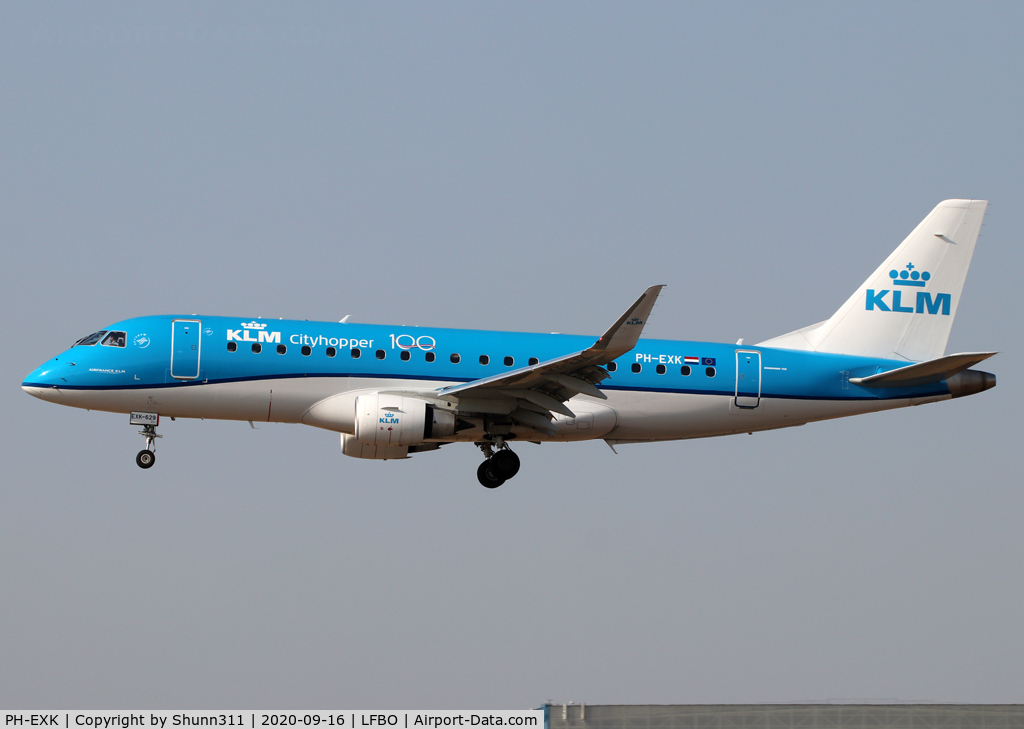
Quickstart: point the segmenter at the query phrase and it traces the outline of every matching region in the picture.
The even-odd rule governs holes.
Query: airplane
[[[22,384],[24,391],[42,400],[73,407],[127,414],[147,443],[135,460],[143,470],[154,466],[160,417],[295,423],[339,432],[343,455],[366,459],[402,459],[455,442],[475,444],[484,454],[476,475],[483,487],[496,488],[519,473],[520,461],[510,444],[603,440],[610,446],[755,432],[968,396],[995,387],[995,375],[971,368],[997,352],[944,353],[988,201],[955,199],[941,202],[829,319],[754,345],[647,339],[640,336],[663,287],[650,286],[600,337],[348,323],[190,315],[147,316],[120,321],[85,337],[29,374]]]

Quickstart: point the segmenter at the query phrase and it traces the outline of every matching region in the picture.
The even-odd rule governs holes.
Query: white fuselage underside
[[[948,395],[917,398],[849,400],[762,398],[755,408],[739,408],[732,396],[607,389],[604,401],[581,394],[566,403],[578,418],[557,417],[555,436],[528,429],[516,435],[527,440],[570,441],[600,438],[619,443],[697,438],[796,426],[805,423],[950,399]],[[308,377],[133,389],[91,389],[23,388],[41,399],[78,408],[123,413],[136,411],[155,412],[165,417],[292,423],[303,423],[340,432],[352,432],[346,424],[311,417],[310,408],[333,399],[344,409],[358,393],[393,388],[432,390],[452,383],[391,379]],[[449,440],[475,440],[478,432],[470,431]]]

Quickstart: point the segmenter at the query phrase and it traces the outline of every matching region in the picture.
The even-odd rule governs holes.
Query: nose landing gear
[[[136,462],[138,466],[144,469],[147,469],[151,467],[155,464],[155,452],[148,450],[141,450],[136,457]]]
[[[517,474],[520,468],[520,458],[508,448],[503,439],[497,439],[498,451],[494,452],[491,442],[478,444],[487,459],[478,466],[477,475],[479,482],[485,487],[491,489],[497,488]]]
[[[151,468],[155,463],[155,440],[163,437],[156,433],[156,425],[144,425],[139,434],[146,438],[146,448],[138,453],[136,457],[136,462],[139,467],[145,469]]]

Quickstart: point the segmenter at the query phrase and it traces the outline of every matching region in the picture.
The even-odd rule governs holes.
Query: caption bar
[[[253,729],[268,727],[343,727],[347,729],[441,729],[445,727],[520,727],[541,729],[544,723],[544,711],[538,710],[463,711],[236,711],[0,711],[4,719],[3,728],[48,727],[68,729],[83,727],[90,729],[129,729],[136,727],[163,729],[170,727],[239,727]]]

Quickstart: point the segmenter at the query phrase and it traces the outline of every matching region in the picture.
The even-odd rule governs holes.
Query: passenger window
[[[611,372],[615,372],[617,369],[617,363],[613,361],[613,362],[608,363],[605,367],[606,370],[611,373]]]
[[[235,352],[237,348],[237,346],[236,342],[232,341],[227,343],[227,350],[230,352]]]
[[[116,332],[112,331],[101,341],[101,346],[125,347],[126,339],[126,332]]]
[[[528,360],[528,364],[529,366],[533,366],[539,364],[539,359],[535,357],[530,357]]]
[[[706,373],[707,377],[711,378],[715,377],[716,373],[716,371],[715,367],[707,367],[706,369]]]
[[[287,353],[287,349],[286,345],[281,344],[277,344],[276,350],[279,355],[283,355]]]
[[[461,359],[460,355],[456,353],[453,353],[450,357],[450,361],[453,363],[459,363]]]
[[[79,340],[74,346],[94,346],[107,332],[107,330],[102,330],[92,334]]]
[[[251,348],[253,353],[259,354],[262,350],[262,345],[258,343],[254,343]]]
[[[689,376],[691,373],[691,368],[689,365],[685,365],[681,367],[681,375],[685,376]]]
[[[489,356],[487,355],[480,355],[479,360],[480,364],[483,365],[488,365],[489,363]]]
[[[631,367],[632,372],[635,373],[640,373],[642,369],[642,366],[638,363],[633,363]]]
[[[353,348],[351,351],[351,358],[356,359],[360,358],[361,354],[361,350],[357,348]]]
[[[407,350],[403,350],[400,354],[400,359],[403,361],[408,361],[411,357],[411,353]]]
[[[657,365],[656,370],[657,374],[662,375],[666,374],[667,369],[665,365],[661,364]]]
[[[384,360],[386,356],[386,354],[385,350],[376,350],[376,351],[375,355],[378,360]]]
[[[510,367],[514,365],[514,358],[510,356],[506,356],[503,361],[504,361],[504,365]]]
[[[300,351],[303,356],[310,356],[312,351],[310,347],[307,345],[303,345],[305,346],[302,346]]]
[[[425,361],[429,363],[435,361],[436,357],[435,353],[433,352],[426,352],[425,355]]]
[[[335,357],[337,352],[335,347],[327,347],[325,351],[327,357],[331,358]]]

